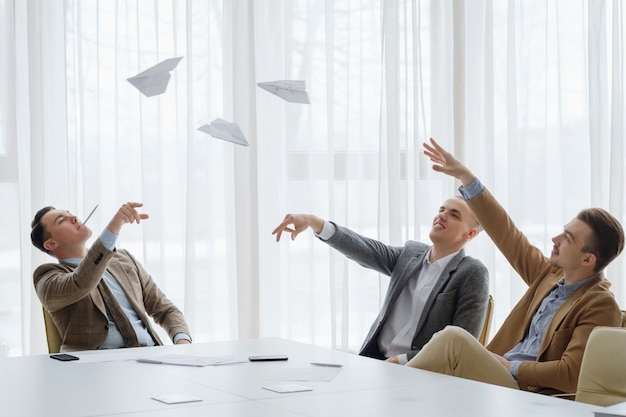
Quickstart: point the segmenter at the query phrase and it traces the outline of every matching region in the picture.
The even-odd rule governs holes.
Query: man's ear
[[[589,267],[595,267],[595,266],[597,259],[596,255],[592,253],[586,253],[582,261],[584,266]]]
[[[43,247],[48,251],[53,251],[58,245],[58,244],[55,240],[51,239],[47,239],[43,244]]]
[[[477,228],[471,228],[466,234],[466,235],[470,241],[472,239],[478,234],[478,232]]]

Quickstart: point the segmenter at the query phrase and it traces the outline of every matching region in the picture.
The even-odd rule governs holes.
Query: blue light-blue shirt
[[[565,285],[563,278],[558,282],[556,287],[545,297],[537,311],[532,318],[528,333],[525,338],[512,349],[504,355],[504,358],[511,361],[510,372],[517,381],[519,367],[521,362],[527,360],[536,361],[542,341],[551,320],[556,312],[573,293],[596,276],[595,275],[586,279],[576,283]],[[472,182],[465,187],[461,186],[458,190],[465,200],[470,200],[476,197],[484,191],[484,186],[476,177]]]
[[[138,341],[141,346],[154,346],[156,343],[148,331],[146,326],[141,319],[133,307],[125,293],[115,278],[106,270],[102,276],[106,284],[110,289],[120,306],[129,319],[137,336]],[[119,348],[125,346],[122,336],[107,310],[109,324],[107,337],[101,349]],[[115,248],[118,236],[105,228],[100,236],[100,240],[104,247],[111,251]],[[74,266],[78,266],[82,260],[81,258],[67,258],[60,261]],[[190,336],[182,332],[176,334],[173,339],[173,344],[182,339],[192,340]]]

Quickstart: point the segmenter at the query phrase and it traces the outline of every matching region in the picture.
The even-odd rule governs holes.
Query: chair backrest
[[[42,306],[47,340],[49,353],[59,353],[62,342],[62,339],[48,311]]]
[[[593,328],[588,339],[582,360],[576,395],[576,401],[602,406],[607,406],[626,401],[626,343],[626,327],[601,327]]]
[[[494,300],[491,294],[489,295],[487,311],[482,331],[479,337],[480,343],[484,346],[487,344],[490,332],[493,314],[494,304]]]

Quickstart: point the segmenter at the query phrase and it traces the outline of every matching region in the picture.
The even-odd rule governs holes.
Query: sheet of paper
[[[74,362],[83,364],[86,363],[109,362],[114,361],[123,361],[136,360],[139,354],[138,349],[107,349],[105,350],[73,352],[69,352],[73,355],[78,356],[80,360]]]
[[[163,395],[155,397],[152,397],[152,399],[161,402],[165,404],[176,404],[194,402],[199,402],[203,400],[201,399],[190,395],[184,394],[171,394],[167,395]]]
[[[137,362],[157,364],[191,366],[199,367],[221,365],[228,363],[232,363],[232,357],[215,357],[193,356],[173,354],[168,355],[164,355],[151,357],[142,357],[136,358]]]
[[[312,388],[304,386],[297,384],[280,384],[276,385],[272,385],[264,386],[261,388],[268,390],[279,393],[290,393],[297,392],[312,391]]]
[[[306,85],[305,81],[297,80],[280,80],[278,81],[260,82],[256,84],[261,88],[284,99],[285,100],[292,103],[310,104],[306,89]]]
[[[273,381],[297,381],[301,382],[306,381],[329,382],[335,378],[341,370],[341,368],[331,367],[324,367],[317,366],[309,368],[279,368],[267,379]]]
[[[126,79],[147,97],[161,94],[165,92],[171,76],[170,72],[176,67],[182,58],[182,56],[165,60],[150,68],[134,76]]]
[[[211,124],[206,124],[198,128],[198,130],[216,138],[220,139],[244,146],[248,146],[248,143],[241,130],[237,124],[218,118],[211,122]]]
[[[621,417],[626,416],[626,402],[622,402],[605,408],[594,412],[595,417]]]

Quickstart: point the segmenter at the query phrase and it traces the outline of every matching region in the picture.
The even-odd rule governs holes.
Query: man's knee
[[[434,334],[431,340],[439,339],[446,340],[464,340],[468,338],[473,338],[473,336],[463,328],[456,326],[449,325],[440,331]]]

